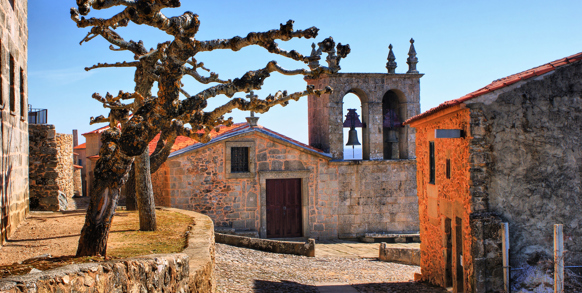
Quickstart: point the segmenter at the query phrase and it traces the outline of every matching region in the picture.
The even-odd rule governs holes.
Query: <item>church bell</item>
[[[361,145],[361,144],[358,140],[357,134],[357,130],[353,127],[349,130],[348,141],[346,145],[346,146],[350,146]]]
[[[346,145],[347,146],[352,146],[361,145],[361,144],[358,139],[356,127],[363,127],[363,125],[359,119],[359,115],[356,113],[356,109],[348,109],[348,112],[346,116],[346,119],[343,124],[343,127],[348,127],[350,128],[348,136],[348,141]]]

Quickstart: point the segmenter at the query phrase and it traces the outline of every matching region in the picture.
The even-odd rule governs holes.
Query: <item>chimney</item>
[[[77,129],[73,129],[73,147],[79,146],[78,145],[78,136]]]

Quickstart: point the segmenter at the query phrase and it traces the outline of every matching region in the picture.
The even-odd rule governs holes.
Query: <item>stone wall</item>
[[[330,162],[330,158],[272,138],[257,131],[253,134],[243,135],[224,141],[219,142],[170,158],[152,178],[157,204],[169,203],[173,207],[201,212],[211,217],[217,227],[230,227],[240,231],[251,230],[258,231],[261,237],[266,237],[266,179],[302,178],[303,236],[320,239],[337,238],[354,238],[362,236],[367,232],[417,232],[418,228],[415,169],[414,161]],[[229,174],[225,158],[228,145],[244,144],[252,146],[251,161],[256,165],[242,178],[239,173],[236,178]]]
[[[0,279],[0,291],[10,293],[61,292],[65,293],[74,292],[184,292],[211,293],[216,291],[214,276],[215,247],[212,221],[207,217],[193,212],[170,209],[174,211],[184,213],[190,216],[194,219],[195,224],[189,228],[188,239],[188,246],[182,253],[158,255],[151,255],[107,262],[70,265],[49,271],[22,276]]]
[[[550,257],[553,253],[553,224],[564,224],[565,263],[569,264],[582,265],[582,229],[582,215],[579,210],[582,203],[582,127],[582,63],[578,62],[573,64],[561,67],[545,75],[521,83],[508,89],[504,92],[476,99],[469,104],[472,114],[479,123],[472,123],[482,136],[481,143],[486,151],[481,158],[489,168],[480,174],[479,180],[489,182],[489,186],[483,199],[488,205],[490,211],[499,214],[504,222],[509,222],[511,257],[511,266],[516,267],[527,261],[533,262],[541,256]]]
[[[64,134],[56,133],[56,139],[57,157],[58,163],[56,169],[55,169],[58,175],[56,182],[59,188],[65,195],[67,199],[67,209],[76,209],[75,202],[71,199],[74,195],[74,178],[73,155],[73,138],[72,134]]]
[[[82,167],[80,166],[74,165],[73,182],[74,180],[73,184],[74,188],[73,193],[74,196],[82,196],[83,192],[82,175]]]
[[[43,125],[33,124],[29,126],[30,156],[29,154],[30,165],[30,208],[33,210],[42,210],[53,211],[71,209],[75,208],[74,202],[72,198],[74,194],[74,190],[72,142],[72,135],[56,133],[54,125],[42,124]]]
[[[381,161],[359,161],[329,162],[333,166],[337,166],[338,200],[338,237],[343,238],[354,238],[364,236],[366,232],[411,233],[419,232],[418,201],[416,194],[416,162],[412,160],[383,160]]]
[[[28,100],[27,71],[27,54],[28,38],[27,15],[27,0],[15,0],[12,6],[9,1],[0,1],[0,13],[2,21],[0,21],[0,29],[2,33],[0,37],[0,108],[0,174],[6,181],[0,195],[0,246],[26,216],[29,210],[28,183],[28,132],[27,109]]]

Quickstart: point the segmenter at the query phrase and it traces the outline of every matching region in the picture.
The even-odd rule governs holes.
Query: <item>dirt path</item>
[[[16,232],[12,235],[4,246],[0,250],[0,265],[8,265],[45,254],[49,254],[54,257],[56,256],[71,255],[75,254],[80,233],[85,217],[85,211],[81,210],[57,213],[49,212],[31,212],[26,221],[17,228]]]

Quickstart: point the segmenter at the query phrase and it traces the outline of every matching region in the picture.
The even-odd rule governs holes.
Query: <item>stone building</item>
[[[210,216],[220,228],[262,237],[356,238],[369,233],[415,233],[419,230],[418,205],[416,194],[416,164],[414,156],[414,129],[393,121],[402,121],[420,113],[420,75],[416,69],[416,53],[411,43],[408,61],[409,69],[407,73],[397,74],[392,49],[389,54],[388,73],[339,73],[306,80],[308,84],[318,88],[333,87],[334,93],[318,97],[308,96],[309,146],[256,124],[257,118],[248,118],[249,123],[239,123],[212,133],[213,138],[208,144],[199,144],[180,136],[167,161],[152,177],[152,181],[157,204],[202,212]],[[343,153],[344,146],[342,105],[344,96],[352,92],[360,98],[361,105],[363,160],[344,160]],[[101,134],[107,126],[85,134],[87,163],[87,186],[91,184],[93,160],[97,160]],[[150,152],[154,150],[157,139],[150,142]]]
[[[487,86],[458,99],[448,101],[405,122],[416,129],[417,179],[421,235],[421,259],[422,279],[436,285],[454,288],[454,292],[502,292],[503,278],[500,223],[507,222],[509,226],[510,267],[515,268],[534,264],[551,257],[553,248],[553,224],[564,224],[566,257],[564,262],[580,265],[582,261],[582,229],[582,214],[578,211],[581,204],[582,167],[582,52],[520,73],[496,80]]]
[[[2,177],[0,181],[0,245],[4,242],[26,216],[29,210],[28,183],[28,134],[27,107],[28,103],[27,76],[27,52],[28,38],[27,15],[27,0],[0,1],[0,14],[2,18],[0,25],[1,32],[0,39],[0,125],[0,173]]]
[[[82,166],[85,171],[85,196],[90,196],[90,187],[93,181],[94,176],[93,172],[96,163],[99,157],[99,150],[102,144],[101,141],[101,134],[110,127],[109,126],[105,126],[90,132],[81,134],[86,138],[86,142],[80,146],[85,145],[84,155],[79,157],[82,161]],[[76,151],[80,151],[79,147]]]
[[[30,185],[30,210],[54,211],[75,209],[76,207],[72,197],[75,195],[75,181],[80,182],[80,169],[73,164],[73,136],[69,134],[64,134],[56,133],[54,125],[46,124],[29,124],[29,158],[30,166],[29,171]],[[74,177],[78,174],[78,178]]]

